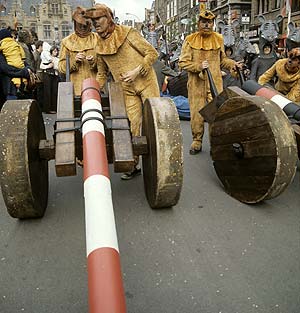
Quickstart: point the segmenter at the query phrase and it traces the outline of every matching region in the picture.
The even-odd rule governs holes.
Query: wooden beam
[[[115,83],[113,82],[108,84],[109,92],[110,111],[112,118],[112,136],[114,156],[113,160],[115,172],[128,172],[133,170],[134,164],[134,158],[132,146],[131,135],[129,128],[129,122],[127,117],[124,97],[122,88],[120,83]],[[124,116],[124,118],[113,119],[113,116]],[[115,128],[128,128],[128,129],[113,129]]]
[[[75,131],[70,131],[66,132],[60,132],[56,133],[56,137],[55,141],[56,145],[55,154],[55,167],[57,176],[71,176],[76,175],[76,167],[75,144]],[[58,88],[57,115],[57,119],[74,118],[74,109],[73,98],[74,96],[73,83],[69,82],[60,82]],[[68,128],[74,128],[74,122],[73,121],[69,122],[57,122],[56,127],[57,130],[60,130]]]

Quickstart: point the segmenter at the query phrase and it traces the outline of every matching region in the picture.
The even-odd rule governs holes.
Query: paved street
[[[201,155],[191,156],[187,152],[191,141],[189,121],[181,121],[184,137],[184,183],[180,201],[175,208],[156,211],[150,209],[145,199],[142,176],[130,181],[120,181],[120,174],[111,174],[113,196],[128,313],[300,313],[300,184],[299,169],[293,182],[284,193],[277,198],[255,206],[244,205],[225,193],[214,171],[209,154],[209,147],[206,141]],[[0,197],[0,313],[26,312],[31,313],[88,313],[84,210],[82,172],[80,168],[76,177],[57,178],[53,170],[54,162],[50,161],[50,184],[48,208],[43,219],[22,221],[10,218]]]

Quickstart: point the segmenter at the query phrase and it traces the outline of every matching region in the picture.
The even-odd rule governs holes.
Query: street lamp
[[[131,13],[126,13],[124,14],[128,16],[129,15],[130,15],[134,17],[139,21],[137,22],[140,22],[140,18],[136,15]],[[133,28],[135,28],[135,19],[133,19]]]

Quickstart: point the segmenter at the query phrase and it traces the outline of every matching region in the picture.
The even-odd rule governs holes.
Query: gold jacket
[[[221,66],[230,70],[234,67],[235,62],[225,56],[223,37],[221,34],[214,32],[208,37],[201,36],[199,32],[195,32],[186,37],[182,49],[179,61],[179,67],[189,72],[188,86],[191,87],[195,92],[200,81],[206,80],[206,75],[199,75],[202,71],[202,62],[207,60],[209,64],[209,68],[216,86],[219,93],[222,91],[222,85]],[[206,85],[209,89],[207,82]],[[190,93],[190,87],[188,92]]]
[[[258,83],[263,85],[269,82],[274,76],[278,76],[278,80],[275,86],[276,90],[285,95],[289,100],[300,103],[300,70],[295,73],[288,73],[285,68],[285,65],[288,59],[279,60],[270,68],[262,75],[259,78]]]
[[[59,58],[59,63],[58,67],[60,73],[66,74],[66,55],[69,54],[70,58],[70,79],[72,83],[73,81],[75,95],[77,96],[81,95],[82,81],[87,78],[96,78],[97,71],[96,62],[96,55],[95,48],[98,44],[98,35],[95,33],[91,33],[86,37],[80,37],[74,33],[73,33],[62,40],[61,44],[61,48]],[[77,63],[75,60],[76,53],[83,52],[86,56],[90,55],[94,55],[94,62],[88,62],[87,60],[83,60],[83,62]]]
[[[120,81],[120,75],[132,70],[138,66],[141,65],[144,75],[140,74],[133,83],[133,87],[136,89],[144,89],[146,81],[150,82],[156,79],[156,75],[152,66],[152,65],[158,57],[158,54],[154,47],[149,43],[134,29],[130,27],[116,24],[115,29],[109,38],[105,39],[99,38],[99,43],[96,50],[97,54],[97,66],[98,68],[97,79],[102,89],[107,79],[108,72],[110,71],[113,77],[116,82]]]

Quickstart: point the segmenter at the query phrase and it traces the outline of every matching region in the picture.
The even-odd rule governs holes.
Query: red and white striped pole
[[[112,200],[105,139],[104,126],[99,119],[102,119],[102,111],[101,100],[99,92],[99,85],[95,79],[89,78],[83,81],[82,88],[82,124],[83,154],[84,168],[83,166],[85,209],[87,259],[88,267],[89,313],[126,313],[126,307],[119,252]]]
[[[275,90],[270,88],[267,88],[259,84],[256,81],[251,80],[245,81],[242,87],[242,89],[252,95],[256,95],[270,100],[276,104],[285,112],[288,117],[293,119],[297,121],[300,121],[300,106],[285,97]]]

